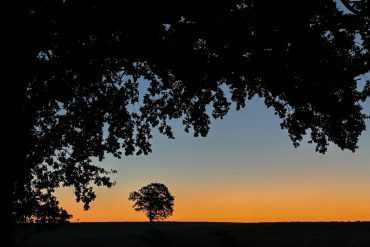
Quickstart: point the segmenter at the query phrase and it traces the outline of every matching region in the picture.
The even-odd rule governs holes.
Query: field
[[[49,229],[44,226],[22,225],[17,228],[18,246],[64,246],[71,247],[76,246],[80,247],[87,246],[123,246],[127,247],[154,246],[182,246],[186,247],[205,246],[216,247],[220,246],[267,247],[271,246],[275,247],[343,247],[370,247],[370,222],[316,223],[195,223],[173,222],[165,222],[161,223],[77,223],[60,226]]]

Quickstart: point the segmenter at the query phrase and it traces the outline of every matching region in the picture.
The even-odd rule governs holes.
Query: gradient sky
[[[97,199],[92,203],[90,211],[83,211],[82,204],[76,204],[71,188],[60,189],[57,194],[62,206],[74,215],[73,221],[146,221],[145,215],[132,210],[132,203],[127,200],[129,193],[152,182],[160,182],[166,184],[175,197],[175,208],[174,215],[168,219],[174,221],[220,221],[245,222],[306,221],[370,221],[370,131],[365,131],[359,140],[359,148],[356,153],[341,150],[332,144],[325,155],[315,153],[315,145],[307,144],[305,140],[299,148],[294,148],[286,131],[279,128],[280,119],[273,114],[272,110],[265,107],[262,99],[254,98],[248,104],[246,108],[238,112],[231,110],[224,120],[213,120],[208,138],[196,138],[183,132],[183,126],[175,123],[175,140],[170,140],[155,131],[153,141],[153,151],[150,155],[125,157],[119,160],[108,156],[100,165],[108,169],[113,168],[119,172],[112,177],[118,184],[111,189],[97,188]],[[364,104],[365,109],[369,112],[370,102]]]

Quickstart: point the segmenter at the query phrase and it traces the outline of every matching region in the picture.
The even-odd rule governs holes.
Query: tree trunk
[[[6,169],[5,175],[2,180],[3,187],[6,191],[3,196],[5,197],[5,209],[2,213],[6,213],[3,218],[7,225],[6,227],[2,228],[5,232],[5,236],[9,239],[4,240],[4,242],[12,243],[12,245],[15,245],[15,240],[16,230],[12,215],[12,204],[14,196],[14,187],[19,177],[19,173],[22,169],[25,153],[23,133],[24,134],[23,129],[21,103],[17,94],[22,93],[19,86],[20,81],[15,78],[14,86],[5,91],[12,97],[6,102],[7,109],[3,114],[5,115],[6,123],[4,129],[6,137],[5,140],[6,146],[4,151],[5,153],[4,157],[6,161],[2,169]]]
[[[149,209],[148,215],[149,221],[152,222],[153,222],[154,218],[153,216],[153,212],[150,210]]]
[[[3,109],[2,113],[3,135],[3,143],[5,146],[2,150],[3,153],[2,158],[4,172],[1,181],[1,185],[5,192],[3,195],[5,210],[2,210],[3,216],[2,224],[4,224],[3,231],[5,237],[2,242],[8,243],[12,246],[15,246],[16,228],[12,215],[12,203],[14,196],[15,183],[25,174],[21,174],[24,170],[24,163],[26,155],[26,139],[27,127],[32,119],[25,121],[24,106],[26,84],[30,78],[32,71],[32,65],[35,49],[34,45],[31,40],[33,29],[29,27],[25,20],[22,6],[18,4],[10,6],[9,11],[15,11],[8,16],[13,16],[7,21],[15,25],[9,25],[5,32],[4,39],[7,44],[6,49],[9,53],[9,59],[3,58],[7,67],[5,75],[9,78],[1,78],[4,80],[1,98]]]
[[[6,206],[4,221],[7,223],[7,227],[1,229],[8,231],[5,235],[9,238],[7,242],[15,245],[15,240],[16,230],[12,215],[13,210],[12,208],[12,204],[14,197],[15,186],[18,181],[23,180],[20,178],[24,177],[24,164],[26,147],[25,149],[25,133],[26,133],[23,120],[22,101],[18,94],[22,94],[23,97],[22,85],[16,84],[22,81],[15,79],[15,86],[6,91],[13,99],[8,101],[6,115],[6,125],[4,128],[6,137],[5,139],[6,145],[4,158],[9,161],[5,163],[6,175],[2,182],[6,183],[2,187],[6,190],[5,196]]]

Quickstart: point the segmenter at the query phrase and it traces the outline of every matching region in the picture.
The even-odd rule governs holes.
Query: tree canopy
[[[143,211],[146,215],[150,222],[163,220],[171,216],[174,210],[174,198],[171,194],[168,189],[164,184],[158,183],[152,183],[143,187],[137,191],[131,192],[129,196],[129,200],[134,201],[133,208],[137,211]]]
[[[365,120],[369,117],[363,112],[361,103],[369,97],[370,87],[369,79],[363,89],[358,83],[359,78],[369,71],[370,18],[368,0],[360,1],[357,14],[341,10],[333,0],[274,1],[254,0],[213,1],[209,0],[114,1],[110,0],[37,0],[22,2],[21,19],[20,74],[16,76],[18,102],[14,109],[22,118],[17,134],[23,146],[18,150],[19,162],[14,165],[14,177],[11,200],[20,202],[32,191],[51,194],[58,186],[73,186],[77,201],[83,202],[86,210],[95,196],[92,184],[109,187],[114,185],[109,176],[113,172],[92,164],[92,157],[102,161],[108,152],[119,159],[122,155],[147,154],[151,151],[152,128],[158,128],[161,133],[173,139],[170,119],[182,119],[185,131],[192,131],[195,136],[207,136],[212,118],[223,118],[233,106],[238,110],[247,106],[250,98],[259,97],[281,118],[281,128],[286,129],[294,146],[298,146],[306,134],[318,152],[325,153],[330,142],[345,150],[356,151],[359,136],[366,129]],[[140,87],[143,80],[148,82],[148,88]]]
[[[27,195],[23,195],[23,198],[15,201],[13,201],[13,208],[14,208],[12,216],[14,222],[19,223],[36,223],[49,224],[64,223],[69,222],[69,219],[73,217],[63,208],[59,207],[59,203],[56,197],[49,192],[47,193],[43,193],[38,190],[30,190]]]

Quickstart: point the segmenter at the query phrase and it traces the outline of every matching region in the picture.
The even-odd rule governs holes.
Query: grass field
[[[343,247],[370,247],[370,222],[326,223],[206,223],[165,222],[161,223],[78,223],[65,225],[48,229],[44,226],[38,227],[30,225],[17,226],[17,237],[19,246],[64,246],[71,247],[76,246],[80,247],[85,246],[123,246],[127,247],[154,246],[182,246],[186,247],[199,246],[224,246],[233,247],[237,246],[250,247],[267,247],[271,246],[282,247]]]

